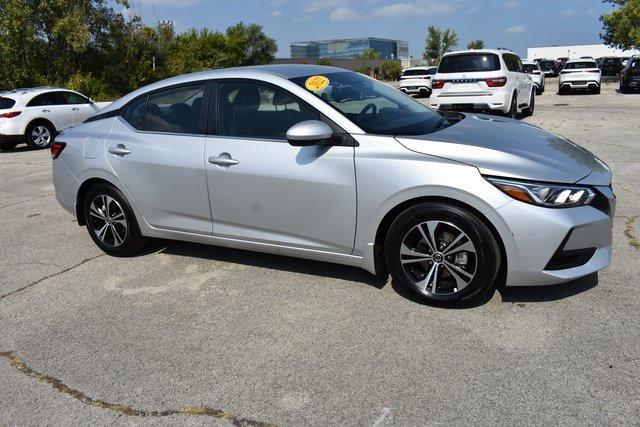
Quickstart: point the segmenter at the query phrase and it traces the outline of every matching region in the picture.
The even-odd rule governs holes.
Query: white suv
[[[25,143],[32,148],[46,148],[50,146],[59,132],[72,125],[80,123],[110,103],[96,103],[89,98],[76,92],[64,89],[46,87],[48,88],[17,89],[13,91],[0,93],[0,148],[10,149],[21,143]]]
[[[404,70],[400,80],[399,89],[406,94],[414,94],[429,97],[432,91],[431,84],[432,77],[437,73],[438,68],[436,67],[413,67]]]
[[[568,60],[559,76],[559,94],[563,94],[572,89],[585,89],[594,93],[599,94],[601,90],[601,71],[598,67],[596,62],[591,58],[581,58],[579,59],[572,59]]]
[[[530,76],[524,73],[521,59],[512,51],[501,49],[496,50],[473,50],[453,52],[445,54],[440,63],[437,73],[432,82],[433,93],[430,98],[431,107],[444,110],[499,112],[514,118],[520,114],[529,115],[533,114],[535,102],[535,86]]]

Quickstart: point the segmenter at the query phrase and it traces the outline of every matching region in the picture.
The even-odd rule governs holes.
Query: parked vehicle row
[[[155,83],[123,97],[83,123],[64,131],[51,147],[56,198],[75,217],[102,251],[115,256],[134,255],[150,237],[182,240],[359,266],[373,273],[389,270],[397,283],[425,301],[444,303],[470,299],[493,287],[497,277],[504,277],[508,286],[544,285],[564,282],[596,272],[608,265],[611,255],[611,228],[615,210],[610,168],[586,150],[557,135],[519,121],[469,113],[436,111],[372,78],[338,68],[312,65],[271,65],[200,72]],[[474,103],[479,95],[509,112],[533,107],[533,85],[516,55],[509,51],[480,51],[446,55],[433,83],[436,106]]]
[[[80,93],[60,88],[42,87],[29,89],[17,89],[13,91],[0,93],[0,148],[10,149],[21,143],[25,143],[32,148],[48,148],[55,139],[58,133],[68,127],[82,122],[110,103],[97,103]]]
[[[432,82],[433,91],[430,100],[430,106],[439,110],[454,111],[465,111],[498,112],[514,118],[521,114],[526,116],[534,113],[536,87],[530,75],[526,73],[521,59],[514,52],[504,49],[493,50],[489,49],[452,52],[445,54],[440,63],[437,73]]]

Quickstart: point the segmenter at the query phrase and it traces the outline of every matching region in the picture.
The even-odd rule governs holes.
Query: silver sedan
[[[57,200],[85,226],[96,245],[113,256],[132,256],[151,238],[175,239],[359,266],[376,275],[389,270],[394,280],[429,303],[449,303],[474,298],[504,279],[508,286],[548,285],[567,281],[597,272],[610,263],[615,197],[611,188],[611,170],[591,153],[562,137],[520,121],[476,114],[438,113],[389,86],[359,74],[332,67],[301,65],[275,65],[200,72],[169,79],[143,88],[123,97],[83,124],[65,131],[51,147]]]

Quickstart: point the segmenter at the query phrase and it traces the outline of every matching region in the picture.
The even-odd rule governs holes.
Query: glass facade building
[[[368,37],[366,38],[342,39],[318,41],[295,42],[290,45],[291,58],[296,59],[317,59],[321,58],[336,59],[351,59],[359,55],[363,55],[366,49],[372,49],[380,54],[380,59],[409,59],[408,43],[403,41]]]

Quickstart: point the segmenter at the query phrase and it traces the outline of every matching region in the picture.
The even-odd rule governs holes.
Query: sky
[[[178,33],[190,28],[206,28],[222,31],[237,22],[256,23],[263,26],[265,33],[277,41],[279,50],[276,57],[290,57],[289,44],[295,41],[360,37],[380,37],[408,41],[411,57],[422,57],[427,26],[453,29],[459,36],[459,48],[465,48],[469,41],[480,38],[491,48],[503,47],[511,49],[525,58],[527,47],[600,43],[601,24],[598,16],[612,9],[610,5],[599,0],[343,0],[129,0],[131,8],[151,25],[161,19],[172,20]]]

